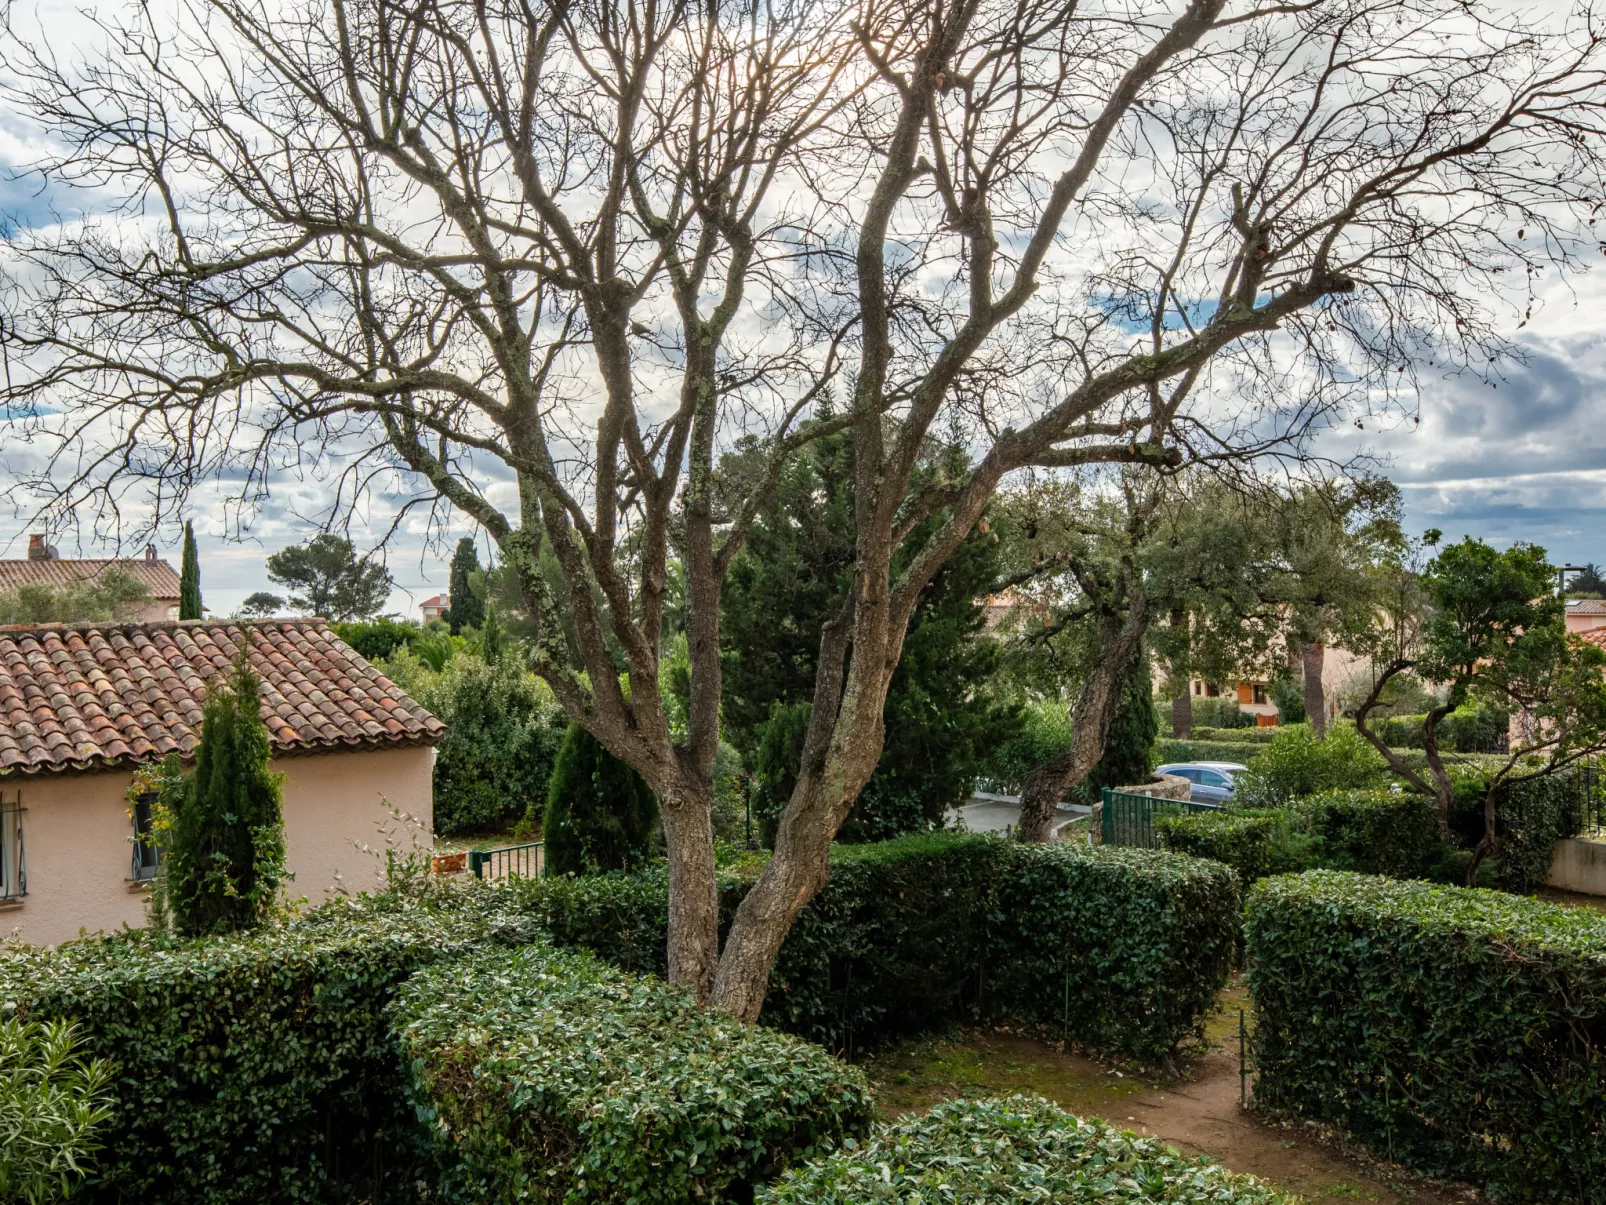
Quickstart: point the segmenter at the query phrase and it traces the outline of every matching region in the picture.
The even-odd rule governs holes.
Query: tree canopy
[[[322,616],[333,621],[344,621],[374,616],[384,607],[393,584],[388,570],[381,563],[358,557],[351,540],[324,532],[304,544],[288,547],[266,558],[269,579],[289,590],[289,604],[307,613]]]
[[[459,634],[464,627],[477,628],[485,621],[485,603],[474,591],[472,579],[480,568],[476,545],[471,537],[463,537],[458,541],[450,565],[449,587],[450,605],[444,617],[453,635]]]
[[[59,586],[42,583],[24,584],[10,591],[0,592],[0,624],[88,622],[127,618],[137,612],[151,597],[149,590],[130,575],[115,568],[109,568],[92,578]]]
[[[1598,246],[1586,221],[1603,192],[1606,43],[1594,22],[1490,11],[1455,0],[1334,0],[1319,7],[1189,0],[1165,11],[1080,0],[709,5],[547,2],[495,9],[449,0],[403,6],[191,0],[179,11],[131,3],[83,16],[98,53],[71,60],[14,11],[0,43],[9,108],[33,122],[34,183],[100,186],[80,220],[6,230],[8,439],[37,446],[12,488],[54,515],[112,524],[138,504],[159,524],[202,483],[224,481],[245,515],[288,474],[320,475],[332,527],[378,503],[397,520],[415,505],[447,507],[488,533],[521,594],[533,665],[568,712],[659,794],[669,858],[669,974],[703,1000],[756,1020],[772,963],[793,920],[825,879],[830,845],[880,761],[887,695],[925,589],[976,528],[1001,484],[1035,469],[1299,457],[1327,421],[1413,404],[1418,367],[1493,372],[1502,305],[1527,306],[1535,272],[1573,270]],[[853,442],[854,580],[841,612],[822,621],[800,771],[770,859],[720,942],[711,817],[721,707],[720,600],[727,574],[780,475],[810,441],[840,432]],[[683,736],[671,727],[661,686],[671,562],[682,563],[690,693]],[[932,441],[971,448],[968,464],[919,478]],[[756,443],[735,477],[722,460],[744,435]]]

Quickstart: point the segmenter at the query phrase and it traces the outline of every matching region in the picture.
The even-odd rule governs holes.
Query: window
[[[159,862],[159,850],[154,840],[154,807],[159,798],[157,792],[144,792],[137,797],[131,809],[131,815],[133,827],[132,879],[137,882],[154,879]]]
[[[1253,687],[1253,702],[1256,704],[1264,704],[1268,702],[1266,688],[1264,684],[1256,683]]]
[[[0,900],[19,899],[27,894],[27,883],[25,853],[23,837],[23,810],[19,793],[9,801],[0,796]]]
[[[1206,769],[1199,772],[1201,785],[1213,787],[1224,788],[1231,786],[1230,780],[1220,773]]]

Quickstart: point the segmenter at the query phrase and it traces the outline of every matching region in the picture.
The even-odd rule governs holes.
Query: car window
[[[1227,787],[1232,785],[1230,780],[1223,774],[1210,770],[1201,770],[1199,780],[1202,784],[1214,787]]]
[[[1183,766],[1178,767],[1174,767],[1167,772],[1174,775],[1183,777],[1189,781],[1195,783],[1200,781],[1200,772],[1197,767]]]

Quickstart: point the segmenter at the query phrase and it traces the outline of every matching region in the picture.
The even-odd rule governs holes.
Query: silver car
[[[1242,764],[1223,762],[1190,762],[1162,765],[1157,768],[1156,773],[1173,775],[1185,778],[1192,784],[1190,794],[1193,801],[1223,803],[1231,800],[1234,794],[1236,776],[1248,768]]]

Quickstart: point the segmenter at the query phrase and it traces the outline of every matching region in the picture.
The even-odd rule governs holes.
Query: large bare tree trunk
[[[1318,736],[1325,736],[1327,724],[1327,708],[1323,680],[1324,646],[1320,641],[1303,644],[1300,651],[1304,700],[1308,722]]]
[[[1191,738],[1193,726],[1191,683],[1183,681],[1172,700],[1171,711],[1172,733],[1174,738],[1186,740]]]

